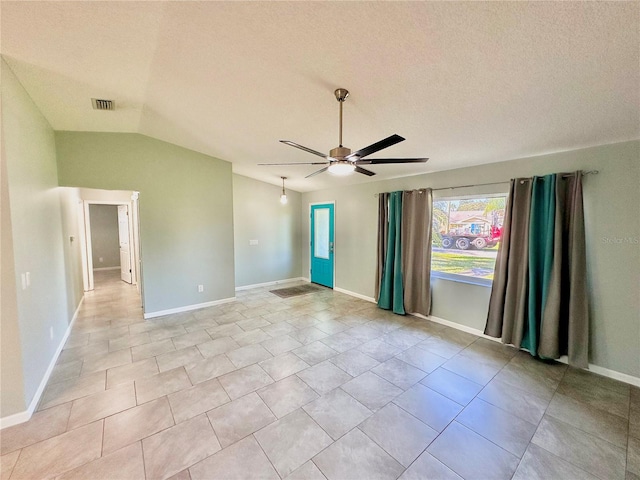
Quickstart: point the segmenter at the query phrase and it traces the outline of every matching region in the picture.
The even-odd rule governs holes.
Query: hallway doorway
[[[89,189],[80,189],[81,201],[79,219],[80,223],[83,279],[85,293],[100,291],[99,297],[105,296],[114,301],[118,295],[122,295],[139,306],[143,306],[141,273],[142,265],[140,250],[138,204],[138,192],[128,191],[113,191]]]

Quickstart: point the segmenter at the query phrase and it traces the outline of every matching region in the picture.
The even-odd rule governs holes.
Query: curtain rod
[[[484,183],[464,185],[447,187],[433,188],[432,191],[448,190],[452,189],[469,188],[474,187],[495,185],[506,184],[510,182],[510,180],[505,181]],[[600,172],[597,170],[591,170],[582,172],[582,176],[589,175],[595,175]],[[570,173],[562,175],[563,178],[570,177],[575,175],[574,173]],[[376,193],[373,197],[378,197],[381,193]],[[526,177],[526,179],[531,179],[534,177]]]

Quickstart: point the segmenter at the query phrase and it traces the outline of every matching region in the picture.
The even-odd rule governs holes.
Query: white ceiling
[[[533,155],[640,138],[640,2],[587,2],[114,2],[1,2],[1,52],[55,130],[139,132],[232,162],[234,172],[276,184],[286,175],[288,188],[303,191],[492,162]],[[408,140],[378,153],[372,157],[430,156],[428,164],[371,166],[378,175],[337,177],[326,173],[304,180],[318,166],[257,167],[258,162],[307,162],[321,159],[277,142],[284,138],[326,153],[338,144],[338,105],[332,92],[339,86],[352,92],[344,107],[344,145],[356,150],[396,132]],[[90,97],[114,99],[118,110],[105,113],[91,109]]]

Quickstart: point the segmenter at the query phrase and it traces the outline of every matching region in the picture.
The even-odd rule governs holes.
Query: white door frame
[[[117,205],[118,231],[119,243],[120,265],[120,273],[121,279],[127,283],[134,285],[134,275],[135,265],[133,264],[134,256],[132,252],[133,246],[132,242],[133,232],[131,232],[133,221],[130,205]],[[125,256],[126,260],[123,265],[122,246],[122,238],[121,234],[123,229],[123,224],[126,224],[127,241],[127,255]],[[125,212],[125,221],[121,226],[121,211]],[[128,262],[128,272],[124,271],[127,278],[123,278],[123,268],[127,266]]]
[[[83,233],[81,241],[81,252],[83,263],[83,282],[85,291],[93,290],[94,286],[93,263],[91,241],[91,226],[89,206],[93,204],[110,205],[122,205],[127,206],[128,210],[130,249],[130,263],[132,267],[132,281],[137,287],[140,293],[138,263],[140,257],[135,245],[139,248],[138,227],[136,224],[134,232],[133,207],[138,207],[137,194],[136,198],[129,202],[116,201],[84,200],[82,202],[83,213],[80,217],[81,229]],[[138,216],[136,211],[135,216],[137,221]]]
[[[307,246],[309,269],[311,269],[311,264],[312,258],[310,245],[312,240],[311,237],[311,216],[312,206],[319,205],[332,204],[334,207],[334,216],[333,220],[334,224],[334,234],[333,277],[333,289],[337,288],[336,287],[336,255],[337,249],[336,245],[338,244],[337,239],[338,235],[337,234],[336,209],[336,205],[335,201],[323,201],[319,202],[315,202],[309,203],[308,212],[309,226],[308,230],[309,236],[309,243]],[[309,282],[311,282],[311,273],[308,273]]]
[[[131,220],[133,224],[133,244],[132,246],[136,262],[134,267],[136,273],[135,277],[136,281],[135,285],[140,296],[143,308],[144,310],[143,280],[142,282],[142,264],[140,242],[140,230],[139,207],[139,192],[135,191],[131,195],[133,209],[132,210],[132,216]]]
[[[89,216],[88,215],[85,209],[86,207],[83,200],[78,200],[78,217],[79,235],[82,267],[83,283],[83,289],[85,292],[90,290],[89,278],[88,267],[88,257],[90,246],[90,234],[89,237],[89,250],[87,246],[87,223],[84,218]],[[92,275],[90,279],[93,279]]]

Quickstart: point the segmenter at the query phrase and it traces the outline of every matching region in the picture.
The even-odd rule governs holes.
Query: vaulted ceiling
[[[279,185],[281,176],[288,176],[287,187],[302,191],[448,169],[640,138],[640,2],[323,2],[5,2],[1,3],[1,53],[55,130],[138,132],[232,162],[237,173]],[[344,107],[344,144],[355,150],[397,132],[408,139],[371,157],[431,157],[427,164],[372,166],[377,176],[352,175],[340,178],[325,173],[305,180],[315,166],[263,167],[258,162],[315,162],[318,158],[279,143],[284,138],[326,153],[338,144],[338,105],[332,91],[341,86],[352,92]],[[92,110],[91,97],[114,99],[117,110],[108,112]]]

